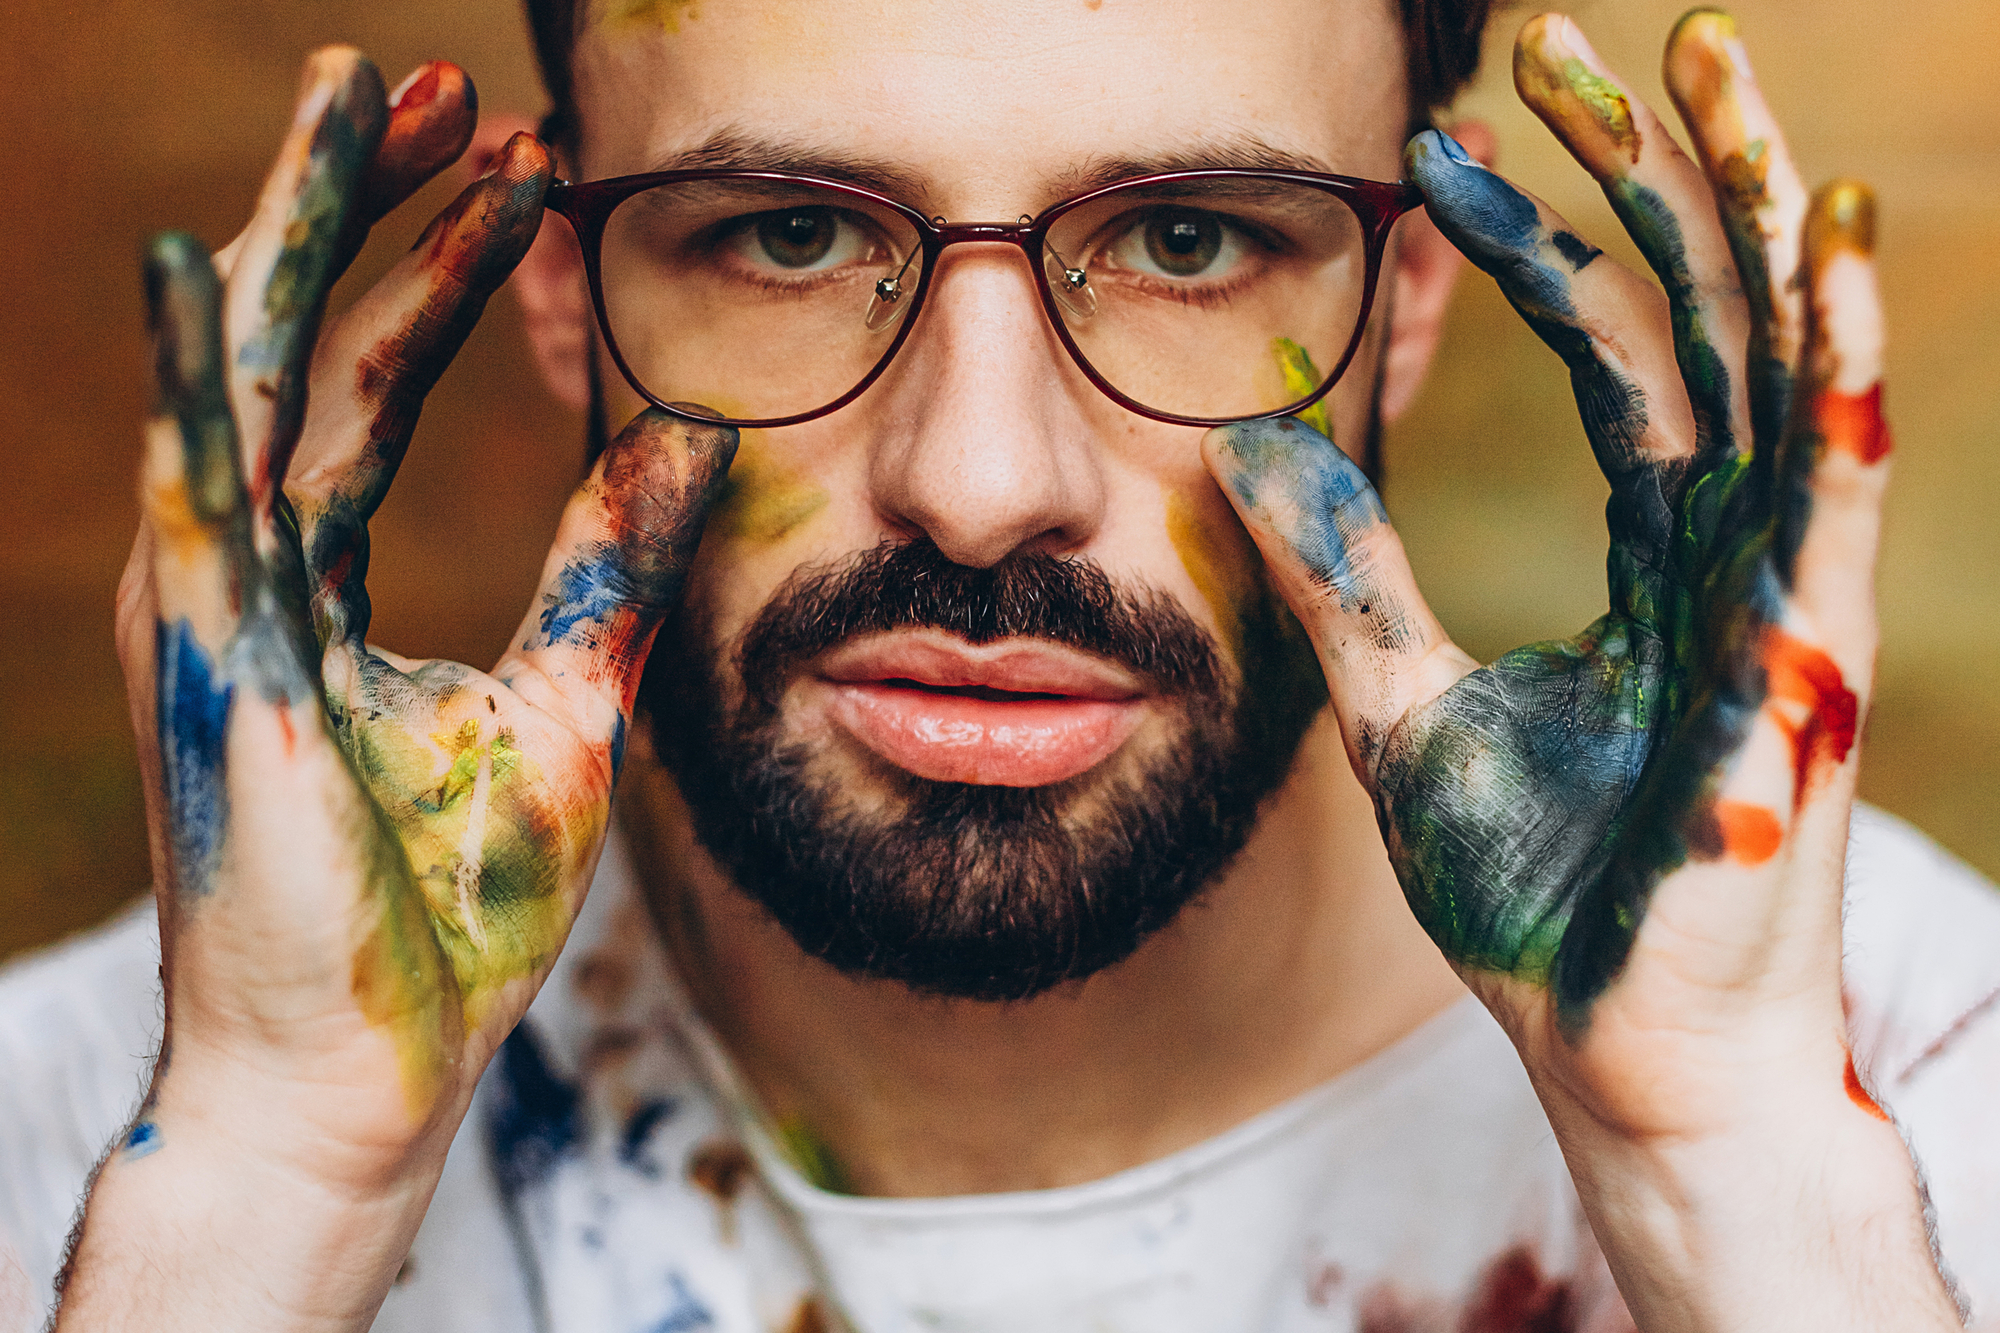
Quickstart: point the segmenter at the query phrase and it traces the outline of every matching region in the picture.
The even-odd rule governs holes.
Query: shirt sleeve
[[[104,1149],[136,1107],[160,1030],[157,929],[152,904],[147,901],[86,936],[17,961],[0,970],[0,1162],[0,1333],[32,1333],[42,1327],[52,1300],[52,1285],[87,1179]]]
[[[2000,1333],[2000,1137],[1993,1107],[2000,1104],[2000,890],[1907,825],[1866,807],[1857,809],[1849,866],[1845,938],[1849,1023],[1857,1069],[1878,1100],[1892,1113],[1924,1175],[1938,1254],[1980,1333]]]

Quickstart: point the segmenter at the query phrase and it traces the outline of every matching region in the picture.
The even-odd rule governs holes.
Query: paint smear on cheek
[[[1166,494],[1166,520],[1169,539],[1195,588],[1214,613],[1222,639],[1231,655],[1241,662],[1245,611],[1257,594],[1261,562],[1251,538],[1238,522],[1228,522],[1226,529],[1203,521],[1194,502],[1177,490]]]
[[[774,464],[758,432],[744,432],[719,498],[707,522],[707,532],[726,539],[763,544],[775,543],[826,508],[829,498],[827,491],[812,481]]]
[[[602,20],[607,23],[652,23],[669,33],[678,33],[682,20],[695,21],[699,19],[697,0],[606,0],[602,13]]]

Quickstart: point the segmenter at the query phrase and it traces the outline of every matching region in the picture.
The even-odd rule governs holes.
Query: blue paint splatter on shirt
[[[658,1179],[662,1173],[662,1167],[644,1152],[654,1131],[678,1110],[678,1102],[670,1098],[645,1102],[628,1118],[622,1134],[618,1154],[622,1163],[649,1179]]]
[[[575,1149],[581,1133],[581,1098],[578,1089],[555,1073],[530,1028],[523,1023],[507,1037],[492,1068],[493,1087],[487,1121],[488,1148],[495,1176],[504,1195],[510,1200],[545,1179],[561,1157]]]
[[[674,1305],[663,1318],[647,1328],[646,1333],[688,1333],[692,1330],[713,1327],[716,1322],[711,1312],[693,1293],[680,1272],[669,1272],[667,1280],[674,1299]]]

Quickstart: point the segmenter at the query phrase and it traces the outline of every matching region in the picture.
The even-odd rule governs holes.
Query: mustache
[[[833,566],[798,571],[777,591],[742,636],[736,653],[738,672],[752,705],[773,710],[797,666],[857,636],[903,629],[936,629],[978,645],[1008,638],[1040,638],[1110,660],[1164,693],[1221,698],[1225,690],[1221,655],[1215,641],[1170,595],[1155,589],[1121,590],[1093,559],[1019,550],[991,567],[976,568],[953,563],[928,537],[882,543]]]

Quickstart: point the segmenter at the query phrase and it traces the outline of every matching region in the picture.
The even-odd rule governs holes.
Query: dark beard
[[[706,628],[684,613],[663,628],[642,681],[639,706],[651,720],[657,749],[691,809],[696,836],[714,858],[805,950],[849,974],[898,982],[923,992],[988,1001],[1023,999],[1117,963],[1173,918],[1237,855],[1255,824],[1259,803],[1283,782],[1306,730],[1326,699],[1324,683],[1299,625],[1273,596],[1245,613],[1241,682],[1230,682],[1214,640],[1165,594],[1122,594],[1093,561],[1025,552],[987,570],[956,566],[925,539],[867,550],[839,568],[795,574],[746,630],[732,658],[743,689],[726,690]],[[1042,788],[941,783],[882,765],[891,812],[857,812],[812,771],[815,750],[784,738],[778,705],[796,667],[852,637],[899,628],[939,628],[976,645],[1014,636],[1046,639],[1103,657],[1128,669],[1180,710],[1180,733],[1134,775],[1090,773]]]

